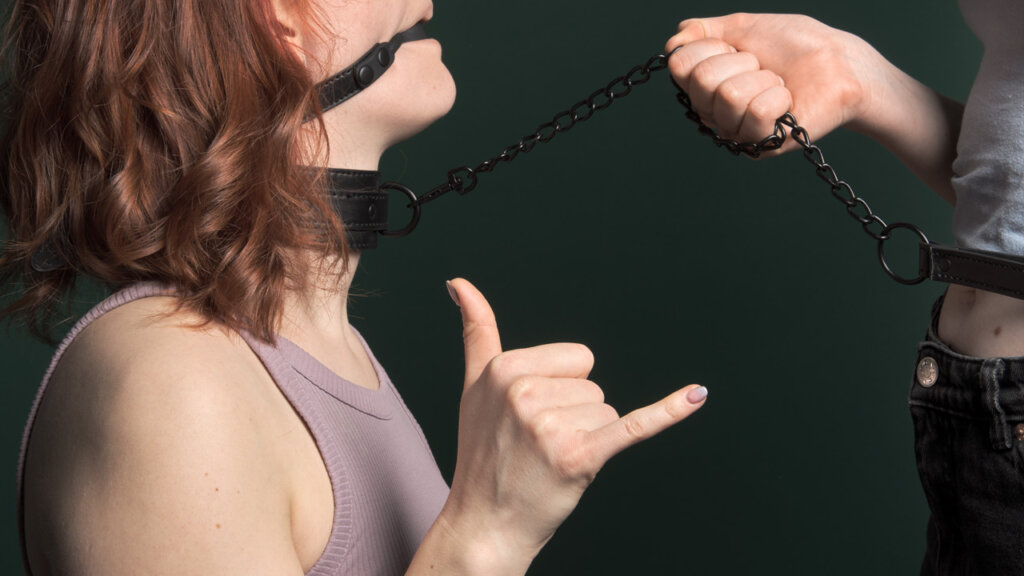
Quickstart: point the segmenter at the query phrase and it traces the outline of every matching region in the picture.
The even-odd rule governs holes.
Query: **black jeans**
[[[919,345],[918,360],[909,400],[915,430],[917,463],[920,477],[931,511],[927,532],[927,549],[921,572],[922,576],[1007,575],[1024,575],[1024,357],[1004,358],[976,358],[955,353],[937,338],[937,320],[941,299],[933,311],[933,321],[926,340]]]

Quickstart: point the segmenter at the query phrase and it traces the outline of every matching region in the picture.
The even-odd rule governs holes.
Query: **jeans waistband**
[[[1024,422],[1024,357],[990,358],[972,357],[955,352],[938,338],[937,321],[942,301],[941,297],[933,308],[932,321],[925,341],[919,344],[914,379],[910,394],[910,405],[939,411],[966,418],[988,420],[992,422],[992,438],[994,447],[1009,448],[1013,445],[1015,433],[1011,424]]]

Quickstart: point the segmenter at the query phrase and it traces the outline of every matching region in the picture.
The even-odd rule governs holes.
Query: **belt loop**
[[[993,449],[999,451],[1010,450],[1013,446],[1013,435],[1007,422],[1005,413],[1000,404],[1000,384],[1005,372],[1005,364],[1001,358],[984,359],[979,376],[985,389],[985,402],[991,413],[992,421],[990,432],[990,437]]]

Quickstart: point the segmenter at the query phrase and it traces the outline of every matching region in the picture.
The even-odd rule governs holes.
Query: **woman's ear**
[[[301,59],[305,61],[305,54],[303,50],[303,39],[304,21],[299,13],[296,0],[271,0],[275,21],[275,30],[296,53]]]

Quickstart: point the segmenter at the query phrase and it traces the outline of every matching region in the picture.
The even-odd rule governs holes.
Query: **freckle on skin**
[[[216,526],[217,529],[220,529],[221,528],[221,524],[219,523],[217,523]]]
[[[994,331],[994,336],[998,337],[999,336],[1000,336],[1002,330],[1001,326],[997,326]]]
[[[215,492],[219,492],[219,487],[215,487]]]

